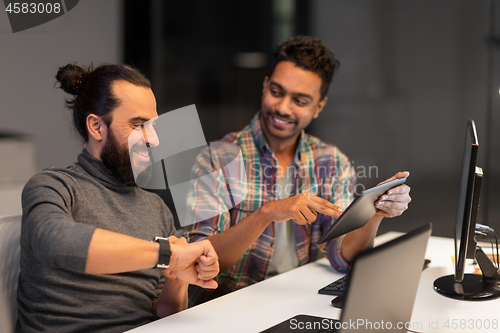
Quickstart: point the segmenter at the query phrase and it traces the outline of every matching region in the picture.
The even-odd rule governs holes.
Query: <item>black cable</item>
[[[494,265],[497,269],[500,269],[500,253],[498,241],[496,234],[493,229],[489,228],[488,227],[489,230],[476,231],[476,236],[480,236],[487,237],[491,247],[491,260]],[[495,246],[493,240],[493,236],[495,241],[496,247],[496,259],[495,256]],[[475,242],[478,242],[477,238]],[[485,239],[484,242],[486,242]]]
[[[492,254],[493,263],[498,269],[498,264],[495,259],[494,251],[493,236],[491,232],[489,232],[487,233],[489,242],[490,242]]]
[[[498,238],[497,239],[496,233],[492,232],[494,233],[492,233],[495,238],[496,244],[497,260],[497,269],[499,269],[500,267],[499,255],[499,251]],[[493,252],[493,258],[494,256],[494,250]]]
[[[489,231],[486,233],[490,242],[492,251],[492,260],[498,270],[500,267],[499,252],[499,248],[498,239],[495,232]],[[496,245],[496,261],[495,258],[495,246],[494,246],[492,238],[490,238],[490,235],[494,237]]]

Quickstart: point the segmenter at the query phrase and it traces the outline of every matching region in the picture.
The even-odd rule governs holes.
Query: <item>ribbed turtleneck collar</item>
[[[78,163],[87,173],[100,181],[104,185],[108,188],[117,190],[132,189],[137,186],[128,186],[124,184],[117,180],[110,170],[106,167],[102,161],[97,159],[90,154],[86,149],[83,149],[81,154],[77,158]]]

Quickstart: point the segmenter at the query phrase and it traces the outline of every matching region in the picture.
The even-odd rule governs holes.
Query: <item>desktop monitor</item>
[[[463,154],[461,178],[454,234],[455,240],[455,274],[438,278],[434,283],[434,289],[439,293],[445,296],[462,300],[480,300],[500,297],[500,290],[497,277],[498,273],[491,262],[477,246],[475,239],[476,219],[479,206],[479,198],[483,173],[481,168],[476,166],[479,145],[474,120],[469,120],[467,124],[465,142]],[[475,259],[479,255],[478,260],[484,275],[470,274],[465,274],[465,268],[466,258]],[[478,248],[481,253],[478,254]],[[484,274],[485,270],[488,274]]]

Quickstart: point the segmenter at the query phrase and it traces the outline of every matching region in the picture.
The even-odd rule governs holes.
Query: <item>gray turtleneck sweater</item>
[[[56,168],[47,169],[34,176],[26,185],[22,195],[21,272],[19,277],[18,296],[19,318],[17,326],[17,332],[121,332],[155,320],[152,304],[159,294],[163,281],[160,270],[148,269],[113,275],[84,274],[88,249],[94,230],[100,228],[151,241],[156,236],[167,237],[175,232],[172,215],[162,200],[155,194],[147,192],[135,186],[126,186],[119,182],[103,164],[84,150],[78,157],[78,162],[64,169]]]

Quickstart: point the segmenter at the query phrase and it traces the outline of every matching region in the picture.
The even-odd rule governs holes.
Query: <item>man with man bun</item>
[[[66,168],[49,168],[35,175],[25,186],[22,196],[21,270],[19,278],[18,297],[19,318],[17,325],[17,332],[121,332],[187,308],[188,283],[204,288],[216,288],[217,284],[213,279],[219,272],[218,257],[210,241],[188,244],[185,239],[172,236],[175,231],[171,212],[157,195],[143,190],[135,184],[132,169],[139,168],[149,160],[148,147],[159,145],[153,128],[148,129],[148,138],[136,141],[129,154],[128,137],[139,126],[154,126],[154,120],[157,116],[156,102],[148,80],[137,70],[124,65],[108,65],[87,69],[70,64],[59,69],[56,77],[61,89],[73,96],[65,102],[73,114],[74,126],[85,143],[85,147],[74,164]]]

